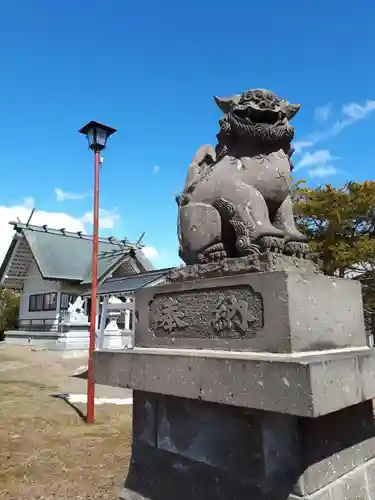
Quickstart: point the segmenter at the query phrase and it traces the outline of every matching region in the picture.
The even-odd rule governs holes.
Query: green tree
[[[375,275],[375,232],[374,228],[375,190],[375,181],[366,181],[362,183],[349,182],[340,188],[336,188],[329,184],[316,188],[310,188],[300,184],[296,186],[294,191],[296,221],[300,229],[309,236],[312,252],[319,258],[324,274],[363,280],[366,305],[375,306],[375,294],[370,285]]]
[[[17,326],[17,322],[19,313],[19,303],[20,301],[18,293],[8,289],[4,288],[0,288],[0,338],[2,338],[6,330],[15,328]]]
[[[293,176],[291,176],[291,197],[294,202],[298,202],[300,195],[303,191],[303,188],[306,183],[306,181],[302,179],[298,180],[295,180]]]

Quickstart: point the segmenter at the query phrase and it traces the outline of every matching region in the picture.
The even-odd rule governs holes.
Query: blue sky
[[[348,179],[362,180],[372,178],[375,128],[375,4],[365,0],[333,2],[290,0],[286,3],[270,0],[266,2],[207,0],[178,1],[174,0],[129,0],[52,2],[48,0],[16,0],[2,3],[0,39],[1,85],[1,157],[0,222],[34,205],[51,226],[67,214],[90,231],[90,212],[92,204],[92,157],[78,129],[89,120],[101,121],[119,130],[109,141],[101,174],[102,234],[136,238],[146,230],[145,242],[159,251],[155,262],[159,267],[177,264],[176,207],[174,197],[182,189],[187,168],[197,148],[202,144],[215,142],[220,113],[212,101],[212,95],[223,96],[258,87],[268,88],[302,107],[294,121],[298,154],[294,158],[298,176],[315,185],[324,182],[342,184]]]

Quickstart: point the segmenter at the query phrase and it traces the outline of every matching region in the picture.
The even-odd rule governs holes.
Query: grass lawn
[[[61,384],[71,367],[67,368],[60,362],[55,364],[59,367],[53,370],[54,363],[49,360],[48,370],[44,362],[35,361],[32,351],[23,355],[21,360],[1,349],[0,359],[0,498],[17,500],[52,499],[118,499],[119,491],[123,483],[130,455],[131,433],[131,407],[127,406],[104,405],[96,407],[96,423],[92,425],[85,424],[74,410],[62,400],[53,398],[52,394],[61,392]],[[46,362],[49,353],[44,353]]]

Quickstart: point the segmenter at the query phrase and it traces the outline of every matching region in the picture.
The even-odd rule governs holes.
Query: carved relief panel
[[[261,295],[253,290],[248,284],[231,288],[209,288],[195,291],[175,292],[167,294],[155,294],[154,298],[149,305],[149,327],[155,337],[161,338],[172,337],[178,338],[225,339],[248,339],[254,337],[259,330],[263,328],[264,322],[264,314],[263,301]]]

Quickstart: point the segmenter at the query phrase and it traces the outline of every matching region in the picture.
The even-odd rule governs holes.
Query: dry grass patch
[[[0,462],[2,466],[0,470],[0,498],[17,500],[52,499],[117,499],[125,476],[130,454],[131,434],[131,407],[105,405],[96,407],[96,423],[92,425],[85,424],[73,409],[60,399],[55,399],[51,395],[57,391],[50,372],[51,385],[34,373],[28,377],[20,378],[20,374],[25,375],[24,370],[0,371]],[[0,363],[6,361],[0,353]]]

